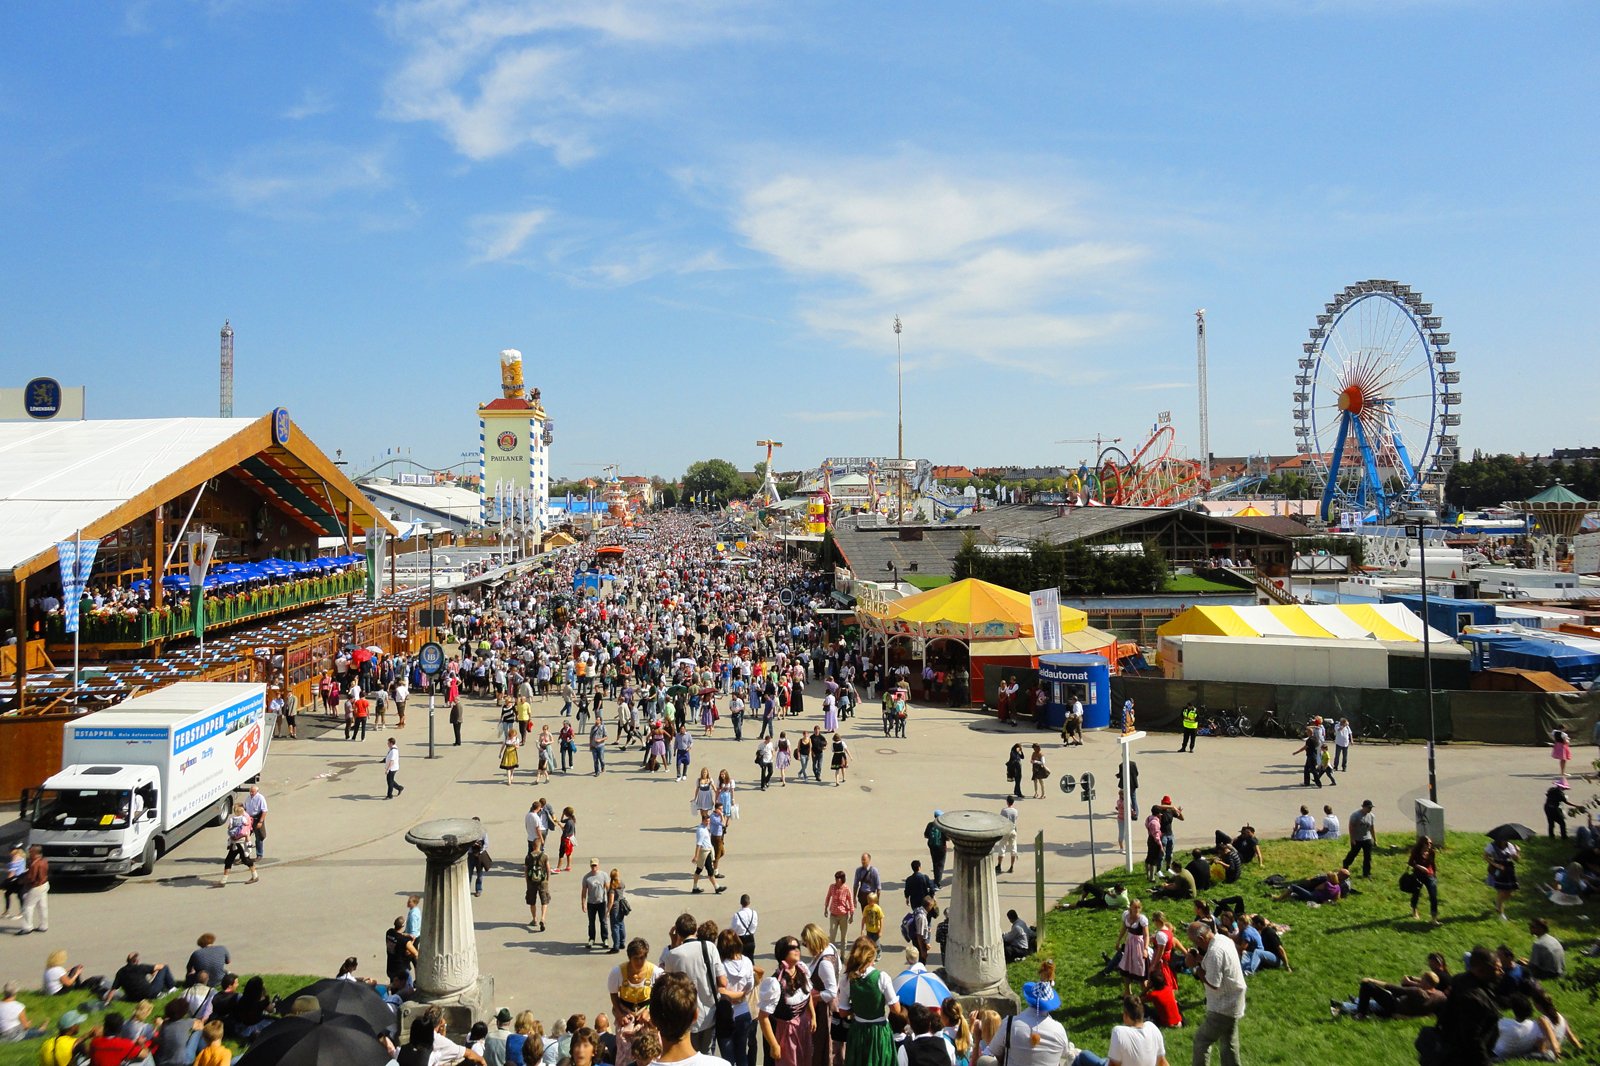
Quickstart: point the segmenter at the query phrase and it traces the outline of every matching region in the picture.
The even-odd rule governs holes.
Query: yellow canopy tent
[[[1252,505],[1248,505],[1243,509],[1235,513],[1232,517],[1265,517],[1266,513],[1260,510]]]
[[[1026,594],[974,579],[965,579],[920,594],[892,602],[883,617],[863,619],[872,627],[893,636],[911,636],[925,639],[952,638],[968,642],[1001,640],[1034,636],[1031,601]],[[1087,617],[1082,611],[1060,607],[1061,632],[1068,634],[1085,629]]]
[[[1382,604],[1214,606],[1190,607],[1157,630],[1160,637],[1191,635],[1240,637],[1289,636],[1322,639],[1366,639],[1395,642],[1419,642],[1422,634],[1421,621],[1403,603]],[[1455,643],[1445,634],[1434,631],[1431,640],[1442,645]]]
[[[1100,654],[1113,663],[1117,661],[1118,639],[1114,634],[1091,627],[1086,627],[1078,631],[1062,634],[1062,647],[1056,651],[1083,654]],[[1025,656],[1037,658],[1041,653],[1033,637],[1019,637],[1005,640],[984,642],[980,653],[987,656],[1016,657]]]

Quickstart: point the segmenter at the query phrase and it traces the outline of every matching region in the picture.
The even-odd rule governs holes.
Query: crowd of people
[[[800,1066],[1151,1066],[1165,1062],[1165,1032],[1191,1026],[1197,1064],[1217,1046],[1227,1066],[1238,1062],[1248,985],[1266,971],[1292,975],[1286,926],[1230,888],[1266,860],[1254,827],[1216,833],[1212,847],[1176,852],[1184,808],[1170,797],[1140,809],[1137,763],[1126,783],[1118,770],[1118,830],[1146,833],[1144,900],[1120,885],[1087,888],[1073,906],[1121,915],[1101,973],[1123,990],[1105,1054],[1077,1045],[1053,1014],[1061,1005],[1053,962],[1043,961],[1014,1018],[915,993],[949,927],[938,900],[949,849],[936,810],[922,833],[929,855],[892,884],[868,854],[822,886],[818,920],[773,936],[747,893],[725,907],[727,922],[683,912],[659,944],[629,932],[630,897],[622,869],[579,855],[579,811],[537,796],[524,815],[523,887],[530,932],[542,934],[563,876],[586,917],[588,949],[619,956],[593,1012],[548,1021],[509,1005],[468,1033],[450,1033],[439,1011],[420,1011],[403,1033],[398,1009],[414,992],[426,901],[414,895],[384,934],[384,975],[364,978],[352,956],[335,977],[368,987],[394,1009],[394,1024],[373,1035],[399,1066],[467,1061],[518,1066],[647,1066],[658,1063]],[[600,597],[579,591],[583,553],[571,551],[541,571],[455,595],[450,609],[454,654],[434,679],[408,658],[341,653],[316,685],[322,713],[343,719],[346,739],[406,726],[407,701],[433,688],[460,744],[464,699],[486,699],[498,708],[498,766],[507,785],[618,770],[673,777],[687,792],[693,894],[725,894],[730,840],[737,840],[740,790],[845,784],[854,760],[846,734],[865,704],[878,703],[884,736],[904,737],[911,708],[907,666],[885,671],[868,650],[840,639],[823,614],[827,579],[766,550],[736,564],[724,556],[706,519],[675,516],[654,520],[649,541],[631,542]],[[89,1061],[222,1066],[229,1042],[246,1044],[280,1017],[305,1012],[307,1005],[273,1000],[259,977],[240,980],[228,951],[207,935],[180,973],[132,955],[111,978],[90,977],[54,952],[43,975],[45,993],[93,997],[42,1024],[28,1016],[11,985],[0,1000],[0,1040],[46,1036],[40,1062],[65,1066],[85,1044]],[[1487,1027],[1523,1055],[1579,1046],[1542,985],[1565,971],[1560,944],[1537,922],[1527,959],[1474,949],[1458,976],[1436,955],[1419,976],[1368,980],[1332,1006],[1335,1017],[1439,1016],[1437,1030],[1418,1047],[1428,1062],[1472,1063]],[[1296,881],[1277,878],[1278,901],[1332,906],[1350,897],[1355,860],[1371,876],[1376,828],[1369,800],[1342,823],[1331,806],[1301,806],[1290,839],[1349,839],[1342,866]],[[1022,781],[1041,799],[1051,774],[1042,744],[1016,744],[1006,758],[1008,832],[995,850],[996,873],[1015,870]],[[229,822],[225,871],[264,855],[266,802],[255,789]],[[1436,851],[1424,837],[1403,864],[1414,918],[1424,892],[1438,921]],[[1331,721],[1307,727],[1306,786],[1332,780],[1341,728]],[[1600,839],[1589,825],[1578,830],[1582,857],[1556,879],[1578,899],[1600,887]],[[695,745],[732,739],[757,768],[749,785],[700,761]],[[1497,839],[1484,852],[1500,915],[1516,886],[1516,845]],[[1001,939],[1009,963],[1035,952],[1038,935],[1012,910]],[[923,689],[952,693],[966,682],[958,668],[922,675]],[[1183,1015],[1179,981],[1194,980],[1205,1000],[1199,1019]],[[383,762],[389,796],[403,791],[392,733]],[[468,855],[476,895],[490,862],[487,838]],[[1026,700],[1009,680],[1005,720],[1021,721]],[[532,700],[560,699],[555,722],[536,723]],[[904,950],[904,963],[887,967],[881,952]],[[902,949],[892,947],[896,893]],[[1145,902],[1185,908],[1174,920]]]

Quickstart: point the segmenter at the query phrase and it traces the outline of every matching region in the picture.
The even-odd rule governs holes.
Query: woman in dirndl
[[[1149,920],[1142,912],[1142,901],[1136,899],[1131,901],[1129,908],[1122,916],[1121,955],[1118,965],[1123,977],[1124,995],[1128,995],[1131,986],[1142,982],[1147,972],[1149,933]]]
[[[514,719],[504,725],[499,765],[506,773],[506,785],[512,785],[514,772],[519,764],[520,728]]]
[[[896,1057],[892,1034],[888,1022],[888,1006],[895,996],[890,977],[875,967],[877,948],[867,937],[860,937],[852,945],[846,960],[846,979],[836,1006],[849,1019],[845,1052],[845,1066],[893,1066]],[[827,1024],[820,1021],[819,1029]]]
[[[808,971],[801,958],[801,945],[798,939],[788,935],[775,943],[774,952],[778,964],[773,974],[762,981],[756,990],[759,1031],[767,1053],[766,1062],[772,1066],[810,1066],[812,1054],[813,1005]],[[823,1033],[826,1038],[827,1023],[823,1021]]]

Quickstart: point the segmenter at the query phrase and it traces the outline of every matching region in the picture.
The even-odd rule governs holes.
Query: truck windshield
[[[126,790],[43,789],[37,794],[32,821],[33,827],[41,829],[75,829],[121,827],[128,824],[132,794]]]

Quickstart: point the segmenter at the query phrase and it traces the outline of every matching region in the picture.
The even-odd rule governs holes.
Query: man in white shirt
[[[256,858],[259,860],[264,858],[264,843],[266,836],[266,817],[269,808],[265,797],[261,794],[258,786],[253,784],[249,786],[249,793],[244,803],[245,813],[251,820],[255,846]]]
[[[695,1049],[703,1053],[714,1045],[715,1031],[715,1003],[719,989],[727,987],[726,975],[715,946],[697,938],[698,925],[692,914],[684,913],[677,918],[673,929],[681,943],[665,952],[661,966],[669,974],[680,974],[691,982],[698,1010],[688,1030],[688,1037]],[[670,1044],[672,1039],[655,1010],[657,987],[652,987],[652,1020],[661,1031],[664,1044]],[[662,1061],[677,1061],[664,1052]]]
[[[1062,737],[1064,743],[1075,746],[1082,746],[1082,739],[1083,705],[1081,699],[1073,698],[1064,718]]]
[[[1230,938],[1216,935],[1212,926],[1195,921],[1188,928],[1188,936],[1194,947],[1185,955],[1189,970],[1201,978],[1205,987],[1206,1013],[1194,1039],[1193,1061],[1198,1066],[1207,1065],[1211,1046],[1221,1043],[1221,1066],[1240,1066],[1240,1050],[1238,1025],[1246,1010],[1246,986],[1236,946]]]
[[[750,896],[744,893],[740,898],[740,907],[732,916],[729,927],[741,938],[744,956],[754,959],[756,951],[756,943],[755,939],[759,921],[758,913],[750,904]]]
[[[1142,1002],[1138,997],[1126,996],[1122,1000],[1123,1024],[1112,1028],[1106,1066],[1168,1066],[1163,1036],[1159,1028],[1146,1021]]]
[[[385,767],[387,791],[385,798],[387,800],[404,791],[404,787],[397,782],[397,776],[399,761],[399,754],[395,739],[391,737],[387,742],[387,747],[383,762]]]
[[[1007,917],[1012,923],[1009,929],[1002,936],[1004,954],[1007,962],[1013,962],[1028,956],[1031,939],[1031,930],[1015,909],[1007,911]]]
[[[719,894],[725,890],[725,886],[716,886],[716,863],[713,847],[709,811],[702,811],[700,824],[694,828],[695,840],[695,848],[692,860],[694,867],[692,893],[701,893],[700,880],[703,871]]]
[[[535,800],[524,817],[525,835],[530,853],[534,850],[536,844],[542,847],[546,830],[542,811],[543,799]]]
[[[997,846],[995,874],[1003,873],[1001,866],[1003,860],[1009,853],[1010,867],[1006,872],[1014,871],[1018,848],[1018,832],[1019,812],[1015,806],[1015,797],[1007,796],[1006,805],[999,813],[1010,822],[1010,827],[1007,834]]]

